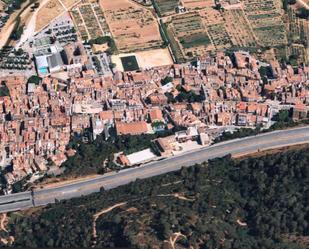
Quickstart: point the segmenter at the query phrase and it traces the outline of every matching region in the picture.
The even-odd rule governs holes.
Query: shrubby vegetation
[[[64,176],[75,176],[84,175],[98,173],[104,173],[108,167],[114,169],[114,164],[110,164],[113,160],[113,154],[121,151],[127,154],[133,153],[145,149],[150,148],[152,143],[151,142],[154,138],[171,135],[174,131],[167,130],[153,134],[144,134],[136,136],[128,135],[118,136],[105,140],[103,133],[90,143],[84,143],[80,138],[74,137],[69,144],[68,147],[76,150],[76,154],[63,163],[62,167],[66,167],[65,168]],[[104,165],[105,161],[110,163]]]
[[[286,12],[288,8],[288,5],[292,5],[296,3],[296,0],[282,0],[283,6],[283,8]]]
[[[161,85],[163,86],[171,82],[173,82],[173,77],[167,76],[165,78],[161,80]]]
[[[9,14],[13,13],[15,10],[19,10],[21,7],[21,5],[26,1],[24,0],[13,0],[10,5],[9,5],[7,10],[6,13]]]
[[[307,8],[303,7],[302,8],[301,7],[297,13],[297,15],[299,18],[308,19],[309,17],[309,10]]]
[[[309,156],[308,149],[292,151],[236,161],[228,157],[211,161],[208,165],[198,165],[175,172],[139,181],[107,191],[103,190],[99,193],[51,205],[40,211],[24,216],[12,214],[9,225],[9,234],[16,238],[12,246],[41,247],[90,247],[94,245],[101,247],[162,248],[171,248],[166,241],[175,233],[182,233],[176,243],[176,248],[186,248],[251,249],[280,249],[307,248],[302,239],[309,235],[309,228],[308,224],[309,216],[308,204]],[[96,238],[93,237],[93,215],[102,210],[124,202],[123,205],[101,215],[96,221]],[[291,241],[292,235],[296,241]]]
[[[234,139],[239,138],[241,138],[249,136],[253,136],[258,134],[261,132],[260,129],[261,128],[250,129],[252,128],[241,128],[233,132],[226,131],[228,132],[226,132],[224,131],[220,136],[215,139],[215,143],[225,141]]]
[[[24,29],[24,25],[20,25],[20,17],[18,16],[15,24],[13,32],[11,34],[10,39],[14,40],[16,41],[20,39],[23,33]]]
[[[97,71],[101,72],[102,71],[102,67],[100,61],[97,56],[94,56],[92,57],[93,63]]]
[[[8,88],[5,83],[2,82],[0,86],[0,97],[6,96],[10,96],[10,93]]]
[[[261,133],[271,132],[272,131],[295,127],[298,126],[305,124],[309,124],[309,120],[307,119],[297,121],[293,121],[290,110],[281,110],[277,115],[273,117],[273,120],[276,121],[271,127],[267,129],[263,129],[259,126],[254,129],[248,128],[241,128],[233,132],[223,132],[221,136],[216,138],[215,142],[220,142],[238,138],[242,138],[244,137],[257,135]]]
[[[40,77],[36,75],[33,75],[29,77],[27,83],[33,83],[37,85],[39,85],[40,81],[41,83],[42,78],[40,78]]]
[[[182,86],[180,85],[179,84],[176,88],[180,93],[177,95],[176,100],[179,102],[187,102],[191,103],[196,102],[201,102],[206,99],[205,98],[204,95],[200,92],[201,93],[197,94],[193,91],[192,90],[188,91],[184,90]]]
[[[90,45],[97,44],[103,44],[107,43],[108,47],[109,47],[106,52],[106,53],[110,55],[115,53],[117,50],[117,48],[114,40],[109,36],[102,36],[104,37],[100,37],[90,40],[89,43]]]

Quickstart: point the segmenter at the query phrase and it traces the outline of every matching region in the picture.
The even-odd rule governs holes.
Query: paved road
[[[199,163],[218,157],[221,157],[230,154],[245,154],[257,151],[297,144],[305,143],[309,143],[309,127],[305,127],[268,133],[256,136],[233,140],[226,142],[217,144],[200,150],[193,151],[163,160],[151,163],[135,168],[123,170],[117,173],[115,172],[103,175],[95,178],[73,183],[58,187],[36,190],[32,196],[30,192],[26,192],[8,195],[0,197],[0,213],[30,208],[36,206],[46,205],[50,203],[54,203],[56,199],[60,200],[73,198],[99,191],[102,186],[106,189],[109,189],[132,182],[138,178],[146,178],[177,170],[183,166],[187,167]]]

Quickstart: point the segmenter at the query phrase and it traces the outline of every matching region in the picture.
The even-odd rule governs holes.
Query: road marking
[[[274,148],[286,147],[291,145],[309,143],[309,127],[303,127],[282,131],[278,131],[230,141],[226,143],[217,144],[202,150],[193,151],[169,158],[165,160],[144,165],[142,167],[134,168],[115,173],[76,183],[50,189],[46,189],[40,192],[40,191],[34,193],[34,200],[40,202],[44,205],[53,202],[58,196],[63,199],[77,197],[78,196],[71,193],[77,192],[80,195],[96,191],[102,186],[109,188],[111,188],[125,184],[134,180],[137,178],[147,178],[156,175],[178,170],[183,166],[193,165],[195,162],[199,163],[203,161],[206,161],[211,158],[220,157],[229,154],[236,154],[242,152],[246,154],[251,153],[260,149],[266,150]],[[28,203],[22,202],[14,204],[18,205],[13,208],[15,210],[25,209],[30,207]],[[12,204],[7,204],[7,208],[2,210],[1,212],[6,212],[12,210]],[[3,198],[13,199],[17,197],[14,194]],[[25,194],[28,192],[16,194],[21,195]],[[69,187],[69,191],[65,189]],[[3,204],[2,208],[6,206]]]
[[[104,181],[104,177],[102,182],[91,183],[85,186],[80,187],[75,189],[60,192],[54,192],[53,196],[57,196],[60,197],[70,192],[79,192],[82,194],[83,191],[88,190],[95,187],[97,188],[111,185],[116,184],[119,182],[131,182],[138,178],[147,178],[147,176],[153,176],[162,171],[162,169],[169,171],[168,169],[173,168],[178,165],[180,166],[175,169],[176,170],[180,169],[182,166],[186,166],[192,162],[196,160],[201,161],[205,160],[206,162],[210,158],[214,158],[222,156],[222,154],[227,155],[231,153],[236,155],[240,152],[233,152],[233,148],[229,148],[232,146],[230,146],[224,151],[220,151],[212,153],[206,156],[208,158],[202,159],[200,155],[194,155],[193,160],[192,157],[187,159],[181,160],[181,164],[178,163],[178,161],[171,162],[166,164],[162,164],[156,167],[148,168],[142,168],[145,170],[132,172],[132,174],[115,176],[115,178],[109,179]],[[262,145],[266,145],[272,142],[263,142],[255,143],[242,148],[249,150],[244,154],[249,154],[258,150],[258,148],[254,148],[257,144]],[[292,135],[281,138],[276,139],[276,141],[284,141],[288,142],[292,136],[294,139],[304,137],[302,134],[296,135],[298,136]],[[265,148],[265,150],[277,147],[282,147],[289,144],[284,143],[277,146],[272,146],[268,148]],[[35,197],[35,200],[42,200],[46,199],[46,195]],[[200,153],[207,153],[207,151],[203,151]],[[307,141],[302,143],[309,143]]]

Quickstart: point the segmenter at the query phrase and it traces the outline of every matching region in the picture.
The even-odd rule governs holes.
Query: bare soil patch
[[[110,1],[100,0],[100,5],[104,13],[107,23],[114,38],[118,49],[121,52],[131,52],[149,49],[158,48],[162,43],[161,37],[158,24],[150,10],[139,5],[133,2],[126,0],[116,0]]]
[[[50,0],[40,9],[37,15],[36,26],[35,30],[38,31],[39,31],[47,25],[54,19],[65,11],[65,10],[61,4],[58,0]]]

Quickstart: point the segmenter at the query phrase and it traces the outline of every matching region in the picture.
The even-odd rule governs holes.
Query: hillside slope
[[[8,232],[1,231],[0,236],[4,238],[10,235],[14,237],[13,246],[40,247],[88,247],[92,246],[107,247],[117,247],[130,246],[134,248],[225,248],[245,249],[278,248],[307,248],[309,229],[308,223],[309,217],[309,149],[298,150],[235,161],[228,157],[211,161],[208,166],[204,165],[199,165],[176,172],[144,180],[139,180],[134,183],[111,190],[76,199],[55,204],[33,213],[16,213],[10,215]]]

